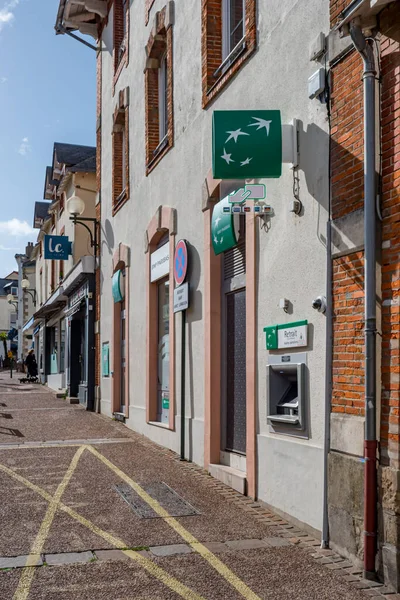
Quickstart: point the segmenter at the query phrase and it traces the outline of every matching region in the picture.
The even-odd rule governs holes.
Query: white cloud
[[[18,251],[19,249],[20,248],[12,247],[7,247],[1,244],[0,245],[0,251]]]
[[[3,234],[17,237],[33,235],[37,233],[26,221],[22,221],[16,218],[14,218],[7,221],[0,221],[0,234]]]
[[[7,82],[8,80],[8,78],[6,77],[1,77],[0,79],[0,83],[3,84]]]
[[[31,151],[31,147],[29,143],[28,137],[24,137],[22,140],[22,141],[18,150],[18,153],[23,156],[25,156]]]
[[[0,9],[0,32],[6,24],[11,24],[15,17],[13,11],[14,8],[19,4],[19,0],[10,0],[4,4],[3,8]]]

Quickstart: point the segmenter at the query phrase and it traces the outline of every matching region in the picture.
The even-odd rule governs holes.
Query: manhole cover
[[[157,482],[142,488],[165,509],[170,516],[179,517],[196,515],[200,513],[194,508],[165,483],[161,482]],[[131,507],[140,518],[161,518],[128,484],[118,484],[114,488]]]

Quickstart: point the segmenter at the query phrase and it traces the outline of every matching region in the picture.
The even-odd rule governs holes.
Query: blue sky
[[[59,0],[0,0],[0,238],[0,277],[4,277],[12,270],[16,269],[15,253],[24,251],[27,241],[36,241],[38,230],[32,230],[34,203],[43,199],[45,168],[51,161],[54,141],[90,145],[95,145],[96,55],[94,51],[65,35],[55,35],[54,27]]]

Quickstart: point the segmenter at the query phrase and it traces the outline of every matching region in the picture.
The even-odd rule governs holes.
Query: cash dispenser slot
[[[305,363],[291,364],[273,364],[267,366],[267,380],[268,408],[267,420],[272,424],[277,423],[284,424],[298,428],[303,428],[304,422],[305,369]]]

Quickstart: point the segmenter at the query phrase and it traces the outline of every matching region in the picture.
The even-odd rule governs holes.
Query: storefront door
[[[169,282],[168,278],[164,278],[157,283],[158,289],[158,375],[157,398],[157,420],[163,423],[169,423],[169,361],[170,357],[169,348]]]
[[[223,254],[222,281],[222,358],[223,371],[222,382],[222,429],[221,433],[222,445],[220,450],[245,455],[246,451],[246,286],[245,243],[245,220],[241,218],[238,245]]]
[[[121,304],[121,317],[120,321],[121,331],[121,347],[120,351],[121,363],[120,392],[120,412],[125,414],[125,384],[126,362],[126,319],[125,300]]]

